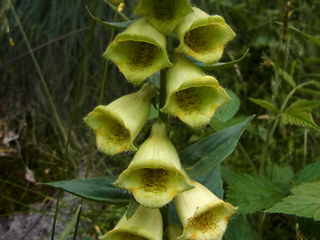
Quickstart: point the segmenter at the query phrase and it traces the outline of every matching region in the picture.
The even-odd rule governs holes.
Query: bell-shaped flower
[[[140,14],[145,16],[147,20],[161,32],[167,35],[172,32],[182,19],[185,16],[189,13],[193,11],[190,4],[189,0],[173,0],[175,1],[169,0],[162,1],[146,0],[140,0],[136,10],[136,13]]]
[[[129,219],[126,218],[126,214],[124,214],[113,230],[110,231],[103,236],[98,239],[100,240],[162,240],[163,230],[162,216],[159,209],[154,209],[146,208],[142,206],[139,206],[133,216]]]
[[[167,137],[165,124],[160,122],[155,122],[152,127],[150,136],[139,148],[128,168],[120,175],[114,185],[119,188],[125,189],[131,191],[137,202],[147,207],[154,208],[159,208],[170,202],[176,194],[189,189],[193,187],[188,177],[182,168],[178,154],[174,146]]]
[[[193,7],[194,11],[184,17],[180,24],[176,28],[175,32],[179,39],[180,44],[176,51],[182,53],[184,53],[206,64],[212,64],[218,61],[221,57],[223,53],[224,47],[228,42],[234,38],[236,34],[232,30],[222,17],[217,15],[211,16],[197,8]]]
[[[107,105],[99,105],[90,113],[84,118],[85,123],[92,129],[93,129],[96,135],[96,140],[97,148],[102,152],[108,155],[113,155],[124,151],[133,150],[137,150],[133,144],[134,140],[147,120],[150,112],[150,99],[156,95],[156,89],[152,84],[147,83],[139,91],[121,97]]]
[[[208,189],[199,183],[193,182],[195,186],[193,189],[178,194],[175,198],[175,204],[179,217],[184,228],[182,235],[177,239],[186,239],[201,240],[205,239],[216,240],[220,240],[225,232],[228,222],[229,217],[236,212],[237,209],[230,204],[225,202],[217,197]]]
[[[214,114],[217,108],[230,101],[230,98],[224,89],[220,86],[218,82],[214,77],[206,75],[201,69],[183,57],[179,56],[173,66],[167,72],[166,80],[167,88],[167,97],[165,106],[161,110],[179,118],[181,120],[192,127],[197,128],[201,127],[207,124]]]
[[[166,52],[166,37],[157,30],[143,18],[133,23],[123,32],[117,35],[113,42],[108,47],[103,56],[108,59],[114,62],[130,83],[139,84],[145,79],[163,68],[171,66],[171,63]]]

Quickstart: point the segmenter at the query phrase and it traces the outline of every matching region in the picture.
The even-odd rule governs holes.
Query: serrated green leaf
[[[207,71],[218,70],[231,67],[239,63],[244,60],[247,55],[249,51],[249,49],[247,49],[245,53],[238,59],[233,61],[227,62],[219,62],[209,66],[199,61],[198,61],[191,57],[187,56],[188,58],[198,66],[202,68],[203,70]]]
[[[309,183],[304,183],[299,185],[295,187],[291,190],[292,194],[270,208],[264,211],[270,213],[281,213],[290,214],[302,217],[312,218],[319,222],[320,218],[320,181]]]
[[[261,99],[249,98],[251,101],[257,104],[262,107],[277,113],[280,113],[280,110],[276,107],[270,102],[266,100]]]
[[[128,193],[113,187],[112,183],[116,180],[114,177],[99,177],[95,178],[85,179],[79,180],[75,180],[56,182],[43,183],[41,184],[61,189],[68,192],[72,194],[88,200],[98,202],[102,202],[114,204],[124,204],[128,203],[130,197]]]
[[[192,177],[196,177],[201,175],[209,171],[216,166],[232,153],[236,146],[239,139],[248,123],[252,120],[253,116],[247,118],[243,121],[231,127],[210,135],[207,137],[195,143],[181,151],[179,155],[182,163],[185,168],[191,172],[187,173]]]
[[[111,29],[124,29],[131,25],[135,20],[123,22],[107,22],[103,21],[92,15],[88,7],[86,6],[88,13],[93,20],[98,23],[102,25]]]
[[[317,161],[317,162],[307,165],[307,166],[296,174],[293,179],[297,184],[300,184],[304,182],[320,181],[320,160]]]
[[[129,219],[133,216],[137,209],[139,205],[139,204],[135,199],[134,197],[131,197],[129,203],[126,213],[126,218]]]
[[[227,92],[230,97],[231,97],[231,101],[228,103],[224,105],[217,110],[214,115],[214,118],[224,123],[231,119],[238,111],[240,106],[240,100],[232,90],[226,89]]]
[[[226,178],[228,185],[227,197],[227,201],[238,207],[238,213],[251,213],[262,210],[268,208],[278,202],[282,199],[284,195],[281,189],[267,178],[263,176],[254,176],[246,174],[238,173],[234,173]]]
[[[227,230],[223,238],[223,240],[255,240],[256,238],[256,234],[252,228],[245,215],[236,215],[236,216],[232,218],[229,222]]]
[[[290,124],[314,129],[320,131],[320,127],[316,125],[312,117],[311,113],[312,109],[320,105],[320,102],[319,102],[300,99],[293,103],[288,107],[287,108],[282,115],[282,122],[285,124]]]
[[[71,221],[68,223],[66,228],[65,229],[61,234],[59,238],[59,240],[67,240],[68,237],[71,231],[76,225],[79,214],[81,209],[81,205],[79,205],[77,210]]]

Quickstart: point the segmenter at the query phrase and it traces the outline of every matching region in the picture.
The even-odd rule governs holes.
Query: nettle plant
[[[140,0],[135,12],[142,16],[134,21],[119,23],[104,23],[91,15],[93,19],[107,26],[125,28],[123,32],[119,33],[107,48],[103,56],[115,64],[129,82],[139,87],[138,91],[121,97],[107,105],[99,105],[84,118],[85,123],[95,132],[97,149],[108,156],[128,151],[136,151],[131,163],[118,177],[104,177],[64,182],[49,183],[52,186],[57,187],[87,199],[114,204],[129,203],[127,211],[115,227],[100,238],[101,240],[114,239],[148,239],[159,240],[164,238],[163,234],[172,239],[221,239],[226,230],[229,218],[236,212],[237,208],[222,200],[223,194],[220,164],[234,149],[244,129],[253,117],[247,117],[236,124],[221,130],[197,141],[178,153],[168,136],[167,130],[170,125],[170,116],[179,118],[188,128],[200,129],[209,124],[216,111],[221,121],[228,121],[235,113],[234,106],[230,106],[232,91],[226,91],[213,76],[208,75],[203,71],[231,66],[242,59],[227,63],[218,63],[226,44],[234,38],[235,34],[222,17],[216,15],[211,16],[196,7],[192,7],[188,0],[169,0],[160,1]],[[148,120],[152,123],[150,135],[139,147],[133,142]],[[155,120],[149,118],[152,102],[159,114]],[[159,84],[150,77],[160,71]]]

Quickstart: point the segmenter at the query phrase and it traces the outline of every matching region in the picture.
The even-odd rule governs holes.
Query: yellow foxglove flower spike
[[[126,214],[124,214],[114,229],[110,231],[103,236],[98,239],[100,240],[162,240],[163,230],[162,216],[159,209],[154,209],[146,208],[142,206],[139,206],[135,213],[129,220],[126,218]]]
[[[190,4],[189,0],[157,0],[158,1],[150,0],[140,0],[136,10],[137,13],[145,16],[147,20],[161,32],[167,35],[172,32],[184,16],[193,11]]]
[[[197,182],[193,182],[195,186],[193,189],[183,192],[177,195],[174,200],[177,211],[184,228],[183,233],[178,239],[185,240],[185,239],[200,240],[221,240],[226,229],[229,217],[236,212],[236,208],[220,199],[204,186]]]
[[[140,147],[129,166],[118,178],[114,185],[119,188],[125,189],[131,191],[137,202],[147,207],[154,208],[159,208],[170,202],[174,197],[178,193],[192,188],[193,186],[190,181],[190,180],[182,168],[177,151],[166,135],[166,128],[165,124],[161,122],[153,123],[150,136]]]
[[[134,140],[147,120],[150,112],[150,99],[156,95],[156,89],[152,84],[147,83],[137,92],[129,94],[117,99],[111,103],[105,106],[101,105],[98,106],[84,118],[85,123],[94,130],[96,137],[97,148],[102,152],[108,155],[113,155],[124,151],[133,150],[137,150],[133,144]]]
[[[182,53],[184,53],[206,64],[212,64],[218,61],[221,57],[223,53],[224,47],[229,41],[233,39],[236,35],[229,26],[225,22],[223,18],[217,15],[211,16],[197,8],[193,7],[194,12],[191,13],[185,16],[180,24],[176,28],[175,32],[179,39],[180,44],[176,51]]]
[[[214,77],[206,75],[201,69],[185,58],[181,56],[178,56],[173,66],[167,72],[166,80],[167,88],[167,97],[165,106],[161,110],[179,118],[184,122],[192,127],[197,128],[203,127],[205,125],[209,122],[217,108],[231,100],[225,90],[221,87],[220,87],[218,82]]]
[[[145,79],[161,69],[172,65],[168,58],[166,51],[166,39],[164,35],[159,32],[143,18],[133,23],[123,32],[117,35],[113,42],[108,47],[103,56],[108,59],[114,62],[127,79],[130,82],[134,84],[141,84]]]

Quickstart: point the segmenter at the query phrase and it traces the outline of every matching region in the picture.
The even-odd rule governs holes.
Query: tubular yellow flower
[[[85,123],[94,130],[96,137],[97,148],[102,152],[108,155],[113,155],[123,151],[132,150],[136,150],[133,142],[136,137],[148,118],[150,111],[150,99],[156,95],[156,90],[154,86],[148,83],[143,86],[138,92],[126,95],[105,106],[98,106],[84,118]]]
[[[168,0],[155,1],[153,0],[140,0],[138,6],[136,10],[137,13],[145,16],[150,23],[154,26],[161,32],[165,34],[171,33],[184,16],[193,11],[190,4],[189,0],[174,0],[176,1]]]
[[[159,209],[154,209],[146,208],[140,205],[133,216],[128,220],[124,214],[114,229],[110,231],[103,236],[98,239],[100,240],[162,240],[163,225],[162,221],[162,217]]]
[[[175,64],[167,72],[166,83],[167,81],[167,98],[165,106],[161,110],[179,118],[184,122],[192,127],[198,128],[203,126],[209,122],[217,108],[230,101],[230,98],[224,89],[220,87],[218,81],[214,78],[205,74],[201,69],[183,57],[177,57]]]
[[[211,191],[199,183],[193,182],[195,186],[193,189],[178,194],[175,198],[175,205],[182,224],[184,227],[183,234],[177,239],[208,240],[206,239],[215,240],[221,240],[226,229],[229,217],[236,212],[236,208],[215,196]]]
[[[224,47],[229,41],[233,39],[236,35],[229,26],[225,22],[223,18],[217,15],[211,16],[197,8],[193,7],[194,12],[191,13],[184,17],[181,23],[177,27],[175,31],[178,37],[180,42],[180,46],[175,50],[178,52],[184,53],[206,64],[212,64],[218,61],[221,57],[223,53]]]
[[[167,67],[171,66],[171,65],[166,52],[166,40],[164,35],[159,32],[143,18],[138,20],[129,26],[124,32],[120,33],[108,47],[103,56],[107,59],[109,59],[115,63],[130,83],[139,84],[145,79],[161,69]]]
[[[140,147],[129,166],[119,177],[114,184],[117,187],[131,191],[137,202],[147,207],[155,208],[159,208],[171,201],[177,193],[193,188],[190,180],[182,168],[177,151],[166,135],[166,128],[164,123],[158,122],[152,126],[152,128],[150,136]]]

